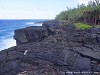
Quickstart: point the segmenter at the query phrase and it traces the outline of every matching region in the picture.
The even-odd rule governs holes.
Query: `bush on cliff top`
[[[84,30],[85,29],[89,29],[93,27],[87,24],[81,23],[75,23],[76,28],[79,29]]]

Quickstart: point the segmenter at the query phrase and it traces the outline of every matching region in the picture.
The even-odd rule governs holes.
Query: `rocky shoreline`
[[[96,28],[94,28],[83,30],[78,30],[72,25],[66,25],[67,22],[65,21],[59,21],[54,20],[50,21],[44,22],[42,26],[33,26],[21,29],[16,30],[15,32],[14,39],[16,40],[17,46],[4,50],[0,52],[0,75],[82,75],[81,73],[73,73],[75,72],[92,72],[90,73],[83,74],[85,75],[99,75],[99,73],[93,73],[96,72],[100,72],[100,29]],[[74,72],[72,73],[74,74],[70,73],[67,72]]]

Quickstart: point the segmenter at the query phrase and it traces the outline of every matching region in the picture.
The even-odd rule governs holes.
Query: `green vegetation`
[[[96,1],[90,1],[86,7],[84,4],[82,4],[77,6],[77,8],[72,8],[74,9],[69,8],[68,7],[66,11],[62,11],[61,13],[57,15],[55,19],[60,20],[68,20],[68,21],[73,23],[78,22],[82,22],[83,21],[83,17],[84,11],[91,11],[96,10],[100,10],[100,1],[98,0],[94,0]]]
[[[89,29],[93,27],[87,24],[81,23],[75,23],[76,28],[79,29],[84,30],[85,29]]]

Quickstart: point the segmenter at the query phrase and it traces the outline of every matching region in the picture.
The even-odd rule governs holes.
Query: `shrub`
[[[93,27],[87,24],[81,23],[75,23],[76,28],[79,29],[84,30],[85,29],[89,29]]]

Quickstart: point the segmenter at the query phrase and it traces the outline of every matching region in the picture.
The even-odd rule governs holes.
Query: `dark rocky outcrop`
[[[62,21],[60,22],[56,20],[51,20],[53,21],[48,21],[44,22],[42,26],[33,26],[21,29],[15,30],[15,33],[14,38],[16,41],[17,45],[29,43],[36,42],[38,42],[45,39],[46,38],[51,35],[55,35],[56,33],[55,29],[56,30],[59,29],[61,25],[65,25],[66,23],[66,21]]]
[[[85,30],[78,30],[73,26],[65,26],[63,27],[59,26],[57,21],[53,21],[53,25],[55,23],[56,26],[54,27],[50,22],[47,22],[41,27],[30,27],[22,29],[17,30],[16,29],[14,38],[16,39],[18,46],[13,47],[6,50],[1,51],[0,54],[0,75],[83,75],[81,74],[75,73],[73,72],[93,72],[91,73],[84,74],[85,75],[97,75],[97,73],[92,73],[95,72],[100,72],[100,33],[100,29],[94,28],[89,29]],[[75,74],[69,74],[70,71],[72,72]],[[52,25],[50,27],[48,24],[49,23]]]
[[[47,30],[48,29],[42,26],[32,26],[34,27],[29,27],[21,29],[15,30],[15,33],[14,38],[16,41],[17,45],[29,43],[34,42],[38,42],[44,39],[53,33],[55,32],[51,32]]]

